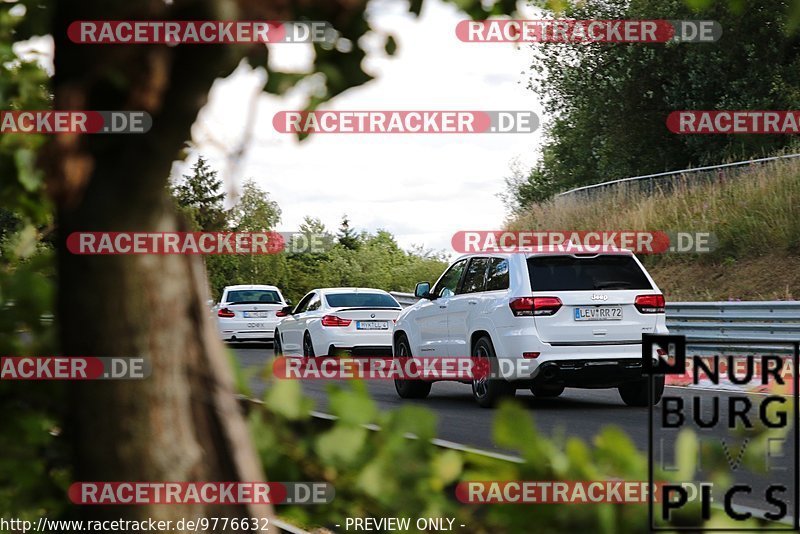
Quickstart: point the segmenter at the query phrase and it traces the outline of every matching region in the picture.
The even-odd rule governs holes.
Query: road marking
[[[471,447],[466,445],[438,438],[434,438],[429,441],[437,446],[492,458],[515,463],[525,463],[525,460],[517,456],[510,455],[488,451]],[[312,410],[310,414],[316,418],[334,421],[339,418],[334,415]],[[360,426],[373,431],[382,431],[379,425],[368,423]],[[407,433],[403,436],[409,439],[418,439],[420,438],[412,433]]]

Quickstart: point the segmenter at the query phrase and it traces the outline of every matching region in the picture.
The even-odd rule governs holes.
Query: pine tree
[[[344,247],[351,250],[357,250],[360,246],[361,242],[358,235],[350,226],[349,220],[346,214],[344,214],[337,235],[338,243]]]
[[[183,175],[183,182],[173,187],[172,194],[181,210],[191,219],[198,230],[207,231],[219,231],[226,230],[228,225],[227,217],[228,215],[223,205],[225,195],[222,180],[217,177],[217,171],[210,168],[206,160],[201,155],[192,168],[192,174]]]

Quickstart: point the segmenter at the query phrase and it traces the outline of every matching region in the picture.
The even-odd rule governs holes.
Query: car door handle
[[[447,305],[445,304],[440,304],[439,307],[441,309],[446,309],[447,307]]]
[[[478,301],[476,300],[469,300],[466,302],[470,305],[477,305]]]

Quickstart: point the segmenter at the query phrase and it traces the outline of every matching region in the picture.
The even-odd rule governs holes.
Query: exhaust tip
[[[551,364],[544,367],[541,372],[542,377],[546,380],[551,380],[558,375],[558,368],[555,364]]]

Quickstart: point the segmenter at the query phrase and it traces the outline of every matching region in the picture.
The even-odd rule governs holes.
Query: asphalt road
[[[568,389],[557,399],[538,399],[526,390],[517,391],[517,400],[528,409],[537,429],[546,435],[552,435],[557,432],[581,438],[589,443],[606,425],[613,424],[623,429],[642,453],[648,451],[648,408],[629,408],[622,403],[616,390],[592,390]],[[368,386],[373,398],[382,410],[391,410],[407,403],[416,403],[434,411],[438,417],[438,438],[484,450],[512,455],[516,452],[498,448],[492,442],[493,411],[479,408],[471,397],[471,386],[457,383],[441,382],[434,384],[429,397],[423,400],[406,400],[398,398],[392,381],[370,381]],[[738,495],[735,500],[737,504],[757,510],[775,510],[763,500],[766,478],[741,469],[734,471],[734,480],[753,486],[753,496]],[[270,344],[240,344],[232,345],[242,366],[246,368],[261,368],[271,360],[273,353]],[[729,393],[704,391],[702,397],[701,412],[706,421],[712,414],[714,398],[720,399],[721,425],[726,419]],[[315,400],[315,410],[325,412],[327,405],[326,388],[330,382],[325,380],[312,380],[303,383],[305,393]],[[791,493],[784,498],[788,503],[794,503],[793,473],[791,469],[784,471],[772,471],[769,481],[785,483]],[[738,452],[738,446],[724,428],[718,427],[709,432],[709,439],[726,438],[732,457]],[[665,394],[690,399],[689,392],[682,388],[669,387]],[[251,384],[254,394],[260,397],[266,386],[260,378],[254,378]],[[786,458],[798,459],[791,443]],[[668,444],[673,440],[664,433]],[[657,405],[656,410],[661,413],[662,405]],[[690,408],[686,413],[690,417]]]

